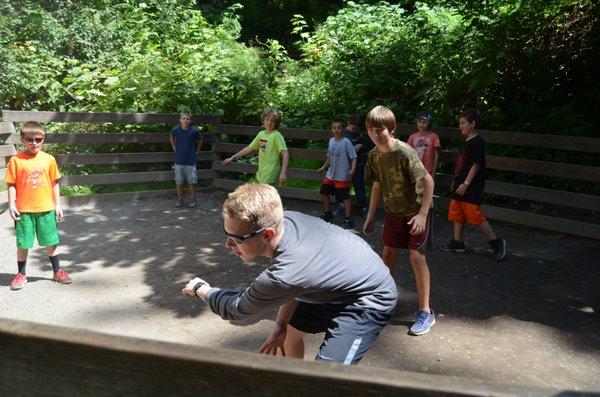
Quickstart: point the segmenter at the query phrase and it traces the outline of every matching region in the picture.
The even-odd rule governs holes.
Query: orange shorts
[[[472,203],[456,201],[455,199],[451,200],[448,215],[448,219],[452,222],[463,223],[467,223],[473,225],[479,225],[486,221],[486,219],[481,210],[480,206]]]

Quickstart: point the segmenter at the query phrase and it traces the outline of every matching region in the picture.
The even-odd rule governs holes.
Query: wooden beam
[[[221,161],[214,161],[212,167],[214,170],[218,171],[237,172],[249,174],[256,174],[258,167],[252,164],[238,163],[234,162],[226,165],[223,165]],[[287,172],[287,176],[309,180],[322,180],[324,177],[314,170],[293,168],[288,168]]]
[[[556,394],[556,390],[527,388],[492,384],[472,379],[361,366],[343,366],[321,362],[317,363],[232,350],[156,341],[57,326],[4,319],[0,319],[0,345],[3,353],[0,357],[0,395],[29,397],[47,395],[49,388],[65,397],[87,395],[91,396],[160,395],[197,396],[201,395],[278,397],[284,395],[307,397],[322,395],[324,390],[330,395],[372,397],[402,396],[421,397],[504,397],[511,396],[548,397]]]
[[[487,168],[539,175],[543,175],[568,179],[584,180],[596,182],[600,182],[600,167],[596,167],[590,166],[534,160],[522,159],[488,155],[486,157],[486,164]],[[457,153],[442,150],[439,157],[441,161],[452,163],[456,163]]]
[[[169,133],[49,133],[45,135],[45,143],[60,144],[92,144],[123,143],[135,143],[139,144],[154,143],[169,143]],[[21,144],[20,137],[18,134],[12,134],[6,138],[5,143],[16,144]],[[216,135],[212,134],[202,134],[203,138],[207,138],[205,143],[209,144],[214,141]]]
[[[167,181],[174,181],[174,171],[153,171],[151,172],[135,172],[121,173],[105,174],[83,175],[68,175],[61,178],[60,183],[62,186],[83,185],[123,184],[129,183]],[[214,178],[215,174],[214,170],[210,169],[203,169],[197,171],[199,179],[210,179]]]
[[[37,111],[22,111],[2,110],[2,116],[4,121],[19,122],[29,121],[48,122],[74,122],[113,123],[171,123],[176,124],[179,120],[179,113],[173,113],[164,114],[154,113],[98,113],[76,112],[59,112]],[[220,116],[214,115],[195,115],[191,118],[194,124],[218,124],[221,120]]]
[[[91,165],[96,164],[123,164],[146,163],[159,163],[174,162],[174,152],[144,152],[142,153],[114,153],[92,154],[67,154],[55,156],[57,163],[61,165],[66,164]],[[198,154],[198,161],[210,161],[214,160],[214,153],[211,151],[203,151]]]
[[[548,203],[563,205],[578,208],[588,209],[596,211],[600,211],[600,197],[590,195],[530,186],[513,184],[488,180],[486,180],[485,192],[487,193]],[[436,174],[436,186],[450,188],[451,184],[452,176],[444,174]]]
[[[596,138],[564,135],[556,135],[541,133],[531,133],[500,131],[483,130],[477,130],[487,143],[500,144],[512,146],[518,146],[578,151],[592,153],[600,153],[600,139]],[[443,139],[447,139],[462,140],[461,134],[458,128],[446,127],[435,127],[433,130]],[[415,125],[411,124],[397,124],[396,129],[397,135],[404,136],[408,136],[416,131]]]
[[[323,141],[327,141],[332,136],[331,131],[311,129],[291,128],[280,128],[279,130],[286,139],[314,140]],[[234,125],[218,124],[213,127],[213,133],[232,135],[251,136],[256,136],[265,127],[257,126]]]
[[[15,155],[17,153],[16,149],[14,145],[6,144],[8,145],[0,145],[0,158],[4,158]]]

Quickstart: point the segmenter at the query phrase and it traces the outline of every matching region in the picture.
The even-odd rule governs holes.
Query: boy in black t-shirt
[[[452,187],[452,198],[449,209],[448,218],[454,225],[454,237],[441,249],[445,251],[458,252],[466,252],[466,246],[463,239],[464,222],[478,227],[485,235],[493,251],[495,260],[499,261],[505,258],[506,252],[506,240],[497,237],[489,223],[481,211],[480,206],[484,195],[486,166],[485,159],[485,142],[478,134],[476,129],[480,121],[477,111],[473,109],[467,109],[459,115],[459,127],[466,140],[460,149],[453,176]]]

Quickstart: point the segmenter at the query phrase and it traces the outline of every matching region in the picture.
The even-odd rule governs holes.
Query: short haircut
[[[344,121],[340,118],[334,118],[332,122],[331,123],[331,127],[332,125],[337,123],[341,124],[342,128],[344,127]]]
[[[24,122],[20,129],[20,135],[21,137],[30,136],[45,135],[44,131],[40,123],[35,121],[26,121],[28,122]]]
[[[180,118],[184,116],[186,116],[190,118],[191,121],[192,116],[192,112],[190,111],[183,111],[181,112],[180,112],[179,116]]]
[[[281,226],[283,222],[283,208],[280,196],[275,188],[267,184],[248,183],[240,186],[229,194],[223,205],[222,214],[231,218],[237,218],[248,223],[252,230],[256,231],[268,227],[275,227],[278,235],[282,232]]]
[[[464,117],[469,123],[475,123],[475,127],[477,128],[480,126],[481,120],[479,114],[476,109],[470,108],[469,108],[462,111],[459,116],[459,119]]]
[[[274,107],[269,107],[264,111],[262,115],[262,117],[263,121],[265,117],[269,117],[275,120],[276,122],[276,126],[274,127],[278,128],[281,120],[281,113]]]
[[[354,125],[358,127],[359,127],[361,123],[361,119],[360,115],[355,115],[357,114],[353,115],[348,119],[347,125]]]
[[[388,108],[384,106],[379,105],[370,110],[366,117],[365,124],[367,128],[374,127],[378,127],[385,126],[390,133],[394,131],[396,126],[396,120],[395,116],[392,111]]]

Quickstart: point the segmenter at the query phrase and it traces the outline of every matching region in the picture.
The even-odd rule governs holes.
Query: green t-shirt
[[[288,149],[283,136],[277,129],[269,133],[263,130],[264,131],[259,132],[249,146],[253,149],[258,151],[258,171],[256,175],[256,180],[261,183],[276,184],[279,180],[279,176],[281,168],[280,159],[280,152]]]
[[[422,200],[423,192],[422,179],[427,173],[416,151],[407,144],[396,139],[393,147],[389,152],[383,153],[376,147],[369,152],[365,170],[365,180],[370,183],[377,182],[381,183],[383,201],[386,213],[397,216],[407,216],[419,212]]]

